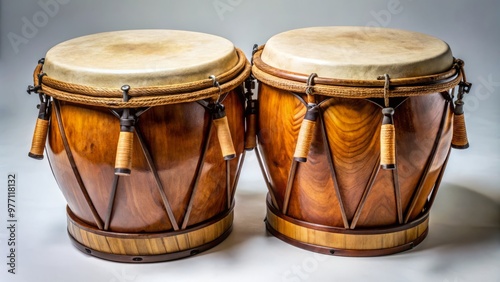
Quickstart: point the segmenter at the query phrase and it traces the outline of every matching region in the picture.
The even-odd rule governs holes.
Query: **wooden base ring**
[[[268,195],[267,208],[266,227],[270,233],[279,239],[297,247],[320,253],[332,255],[362,257],[387,255],[405,251],[411,249],[423,241],[428,232],[428,225],[429,219],[427,213],[412,222],[403,225],[385,228],[369,229],[347,229],[327,226],[301,221],[290,217],[283,214],[272,205]]]
[[[162,233],[119,233],[100,230],[83,222],[74,215],[68,207],[67,209],[68,221],[68,234],[74,246],[82,252],[102,259],[119,262],[136,263],[141,263],[156,262],[174,260],[195,255],[216,246],[229,236],[232,230],[233,215],[233,208],[210,222],[195,226],[185,230],[177,231],[170,231]]]

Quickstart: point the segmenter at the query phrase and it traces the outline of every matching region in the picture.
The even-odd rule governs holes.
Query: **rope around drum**
[[[160,86],[143,87],[131,88],[129,92],[131,99],[127,102],[123,101],[123,91],[119,88],[94,87],[75,84],[59,81],[48,76],[43,73],[43,61],[39,62],[34,72],[34,85],[38,86],[37,93],[44,93],[56,99],[82,104],[115,108],[149,107],[186,102],[190,102],[208,98],[214,98],[220,95],[220,93],[226,93],[236,88],[250,75],[251,67],[243,52],[236,47],[238,58],[237,64],[232,68],[226,72],[217,76],[220,88],[213,85],[213,80],[209,78],[203,80],[186,83]]]
[[[280,89],[294,92],[305,93],[308,88],[312,88],[314,94],[344,98],[384,98],[384,77],[381,73],[381,79],[377,80],[355,80],[315,77],[313,86],[308,86],[307,81],[308,75],[289,72],[277,69],[264,63],[260,57],[264,46],[260,46],[253,55],[252,74],[261,82]],[[393,79],[390,80],[390,90],[387,97],[407,97],[424,95],[439,92],[447,91],[457,86],[460,82],[466,80],[463,68],[465,63],[459,59],[455,59],[451,68],[447,71],[439,74],[417,77]]]
[[[59,81],[43,74],[43,62],[38,64],[34,72],[34,85],[38,87],[37,92],[46,94],[57,99],[82,104],[115,108],[146,107],[194,101],[218,96],[221,93],[227,93],[239,85],[252,73],[259,81],[274,87],[285,90],[305,93],[307,88],[307,75],[293,73],[273,68],[262,61],[260,57],[264,46],[260,46],[253,55],[253,64],[252,68],[241,50],[236,48],[238,59],[237,64],[231,69],[217,77],[220,83],[220,88],[213,86],[213,80],[209,78],[199,81],[170,85],[132,88],[129,93],[132,98],[127,102],[123,102],[121,89],[117,88],[92,87]],[[466,79],[463,68],[465,63],[459,59],[455,59],[453,66],[446,72],[433,75],[411,78],[391,79],[389,97],[406,97],[423,95],[450,90]],[[346,98],[384,98],[384,80],[351,80],[316,77],[312,87],[315,94]]]

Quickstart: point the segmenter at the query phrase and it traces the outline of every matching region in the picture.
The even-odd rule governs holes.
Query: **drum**
[[[223,241],[231,231],[233,219],[234,195],[244,155],[244,102],[243,83],[250,73],[250,65],[242,52],[226,39],[203,33],[169,30],[132,30],[101,33],[80,37],[61,43],[50,49],[35,70],[35,85],[28,90],[40,94],[41,105],[30,156],[43,159],[44,146],[47,139],[46,152],[55,178],[67,202],[68,233],[75,246],[85,253],[108,260],[127,262],[147,262],[171,260],[193,255],[210,248]]]
[[[274,36],[263,46],[254,50],[252,73],[259,82],[258,142],[257,153],[268,188],[266,227],[273,235],[293,245],[321,253],[350,256],[370,256],[390,254],[410,249],[421,242],[428,233],[429,212],[443,176],[452,143],[454,147],[463,148],[468,147],[463,120],[463,96],[470,88],[463,71],[463,61],[454,58],[448,45],[439,39],[419,33],[392,29],[360,27],[314,27],[283,32]],[[458,93],[453,92],[458,84]]]

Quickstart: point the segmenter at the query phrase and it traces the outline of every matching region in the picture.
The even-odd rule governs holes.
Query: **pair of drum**
[[[423,34],[391,29],[356,27],[317,27],[288,31],[274,36],[261,48],[254,47],[251,66],[243,52],[226,39],[202,33],[167,30],[139,30],[102,33],[71,39],[50,49],[35,69],[34,84],[28,90],[39,95],[41,103],[30,155],[42,159],[47,140],[46,150],[54,176],[67,201],[68,232],[76,248],[94,256],[115,261],[142,262],[162,261],[186,257],[211,248],[225,239],[232,229],[235,190],[247,150],[255,150],[268,190],[266,227],[276,237],[297,246],[326,254],[357,256],[383,255],[407,250],[421,242],[428,232],[428,215],[445,169],[451,147],[468,147],[463,120],[463,95],[471,88],[465,78],[462,61],[454,59],[448,45],[440,40]],[[255,78],[259,83],[257,100],[254,94]]]

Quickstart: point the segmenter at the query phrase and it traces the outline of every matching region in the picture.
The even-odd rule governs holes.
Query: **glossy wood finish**
[[[244,134],[244,113],[241,89],[237,88],[229,93],[224,101],[229,128],[237,157],[229,161],[224,160],[210,113],[197,102],[183,103],[149,108],[139,117],[135,128],[132,151],[132,171],[130,176],[114,176],[114,167],[117,143],[120,130],[119,119],[109,109],[82,105],[60,101],[53,103],[56,108],[52,114],[48,140],[47,153],[54,175],[67,201],[68,208],[75,219],[88,227],[87,232],[107,232],[115,234],[134,234],[138,236],[154,233],[163,233],[166,238],[173,232],[189,232],[192,227],[211,222],[232,209],[237,174],[241,164]],[[227,231],[231,225],[224,223],[216,226]],[[214,237],[200,238],[205,244],[206,239]],[[79,242],[89,247],[85,242]]]
[[[290,92],[261,83],[259,91],[259,150],[262,156],[264,169],[268,176],[271,199],[276,199],[276,204],[272,205],[276,210],[275,216],[289,218],[320,226],[359,231],[358,236],[369,230],[400,226],[411,228],[409,223],[419,219],[428,212],[428,197],[437,191],[451,143],[453,112],[447,93],[437,93],[404,99],[391,99],[391,106],[395,108],[394,119],[396,147],[396,170],[380,169],[380,133],[383,103],[374,100],[327,97],[316,95],[317,102],[321,102],[319,120],[315,128],[307,163],[292,162],[301,122],[306,112],[306,106]],[[285,232],[269,220],[273,215],[268,212],[268,222],[277,233]],[[299,237],[290,236],[294,240],[308,244]],[[388,247],[395,252],[402,248]],[[400,243],[407,244],[416,238]],[[295,175],[290,174],[295,165]],[[372,250],[365,255],[375,255]],[[288,198],[286,186],[290,186]],[[383,254],[391,252],[384,249]],[[287,210],[282,209],[287,203]]]
[[[357,231],[358,230],[349,230],[347,231],[334,228],[322,227],[285,216],[273,208],[268,200],[267,207],[266,227],[272,234],[284,241],[296,246],[325,254],[347,256],[376,256],[390,254],[407,250],[412,248],[420,243],[426,236],[428,232],[428,213],[420,219],[401,228],[396,227]]]
[[[154,233],[124,233],[102,232],[82,222],[68,209],[68,232],[75,245],[84,252],[98,257],[110,260],[124,262],[150,262],[171,260],[193,255],[208,249],[219,243],[228,236],[232,228],[232,224],[234,216],[232,207],[226,214],[222,214],[211,222],[195,226],[185,231]]]

